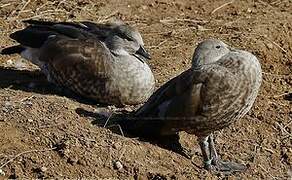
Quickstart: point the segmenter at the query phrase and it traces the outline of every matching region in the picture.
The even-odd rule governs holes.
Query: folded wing
[[[106,87],[107,83],[111,83],[110,77],[112,77],[113,70],[111,65],[112,57],[108,49],[101,42],[90,39],[83,40],[77,39],[71,39],[57,35],[56,37],[50,38],[44,46],[40,50],[40,54],[39,61],[46,62],[50,78],[55,82],[63,86],[66,86],[86,97],[98,99],[99,95],[108,96],[108,102],[111,102],[111,98],[117,95],[115,89]]]

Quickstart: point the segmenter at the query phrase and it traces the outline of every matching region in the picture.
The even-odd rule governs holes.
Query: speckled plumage
[[[21,45],[17,47],[24,48],[19,53],[24,57],[40,67],[42,71],[46,74],[49,81],[71,90],[81,95],[81,96],[95,100],[101,103],[118,105],[133,104],[137,104],[145,102],[153,92],[155,83],[153,75],[146,61],[149,57],[143,46],[144,46],[142,38],[139,32],[133,28],[120,22],[109,24],[96,24],[89,22],[71,23],[63,22],[59,23],[38,21],[31,20],[27,22],[31,25],[24,29],[11,34],[11,38],[17,40]],[[2,50],[2,54],[12,54],[11,49],[7,48]],[[36,39],[35,41],[23,38],[23,35]]]
[[[254,102],[258,93],[262,80],[261,67],[259,62],[255,56],[248,52],[231,48],[219,40],[209,39],[200,43],[196,49],[194,54],[191,68],[169,81],[156,91],[145,104],[136,112],[134,120],[129,120],[120,124],[125,128],[141,136],[154,136],[171,135],[181,131],[185,131],[198,136],[202,150],[205,163],[208,169],[214,166],[220,170],[229,166],[229,170],[243,170],[242,166],[227,164],[221,165],[213,144],[212,132],[216,131],[228,126],[245,115],[250,109]]]

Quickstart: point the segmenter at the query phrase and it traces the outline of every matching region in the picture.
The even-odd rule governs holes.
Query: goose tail
[[[1,50],[0,54],[5,55],[20,54],[24,51],[25,51],[26,48],[21,45],[15,45],[17,46],[12,46],[5,48]]]

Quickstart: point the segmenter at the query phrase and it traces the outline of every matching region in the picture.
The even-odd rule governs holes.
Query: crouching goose
[[[184,131],[197,136],[201,148],[205,166],[209,170],[215,170],[226,173],[245,170],[245,166],[240,164],[220,161],[215,149],[212,133],[217,130],[221,130],[242,117],[250,110],[257,96],[262,80],[261,67],[259,62],[255,56],[248,52],[232,48],[219,40],[209,39],[200,43],[196,49],[192,61],[192,67],[169,81],[156,91],[142,107],[135,113],[135,117],[126,121],[122,120],[119,122],[123,129],[140,137],[146,137],[165,136],[174,134],[180,131]]]
[[[145,102],[153,92],[155,84],[152,72],[146,62],[151,57],[144,48],[144,44],[140,33],[135,29],[121,22],[116,22],[108,24],[97,24],[90,22],[52,22],[32,20],[28,20],[24,22],[30,24],[25,28],[15,32],[9,36],[20,44],[3,49],[0,53],[6,55],[18,53],[24,58],[39,66],[41,70],[47,77],[48,81],[69,89],[83,97],[92,99],[102,103],[121,106],[137,104]]]

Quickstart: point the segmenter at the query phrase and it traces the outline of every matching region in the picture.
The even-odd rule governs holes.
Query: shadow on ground
[[[133,113],[130,113],[125,111],[121,111],[117,113],[113,113],[106,109],[107,108],[101,109],[99,109],[99,112],[94,112],[86,110],[82,108],[78,108],[75,110],[77,114],[83,117],[86,117],[90,119],[92,124],[100,127],[109,129],[111,131],[116,134],[124,136],[130,138],[137,138],[141,141],[146,142],[148,142],[152,144],[171,151],[183,156],[187,158],[191,158],[194,154],[189,150],[185,149],[180,143],[178,134],[158,137],[157,136],[153,137],[143,137],[136,133],[134,134],[128,131],[127,132],[127,127],[121,127],[118,122],[129,120],[132,116],[133,118]],[[198,155],[200,154],[196,154],[194,155]]]
[[[73,92],[65,88],[59,87],[47,81],[46,76],[39,71],[37,70],[33,71],[25,70],[14,69],[12,68],[0,67],[0,88],[6,88],[28,92],[32,92],[45,95],[53,95],[64,96],[74,100],[80,103],[86,104],[89,105],[97,105],[97,104],[102,107],[107,105],[98,104],[96,101],[84,98],[79,96]]]

